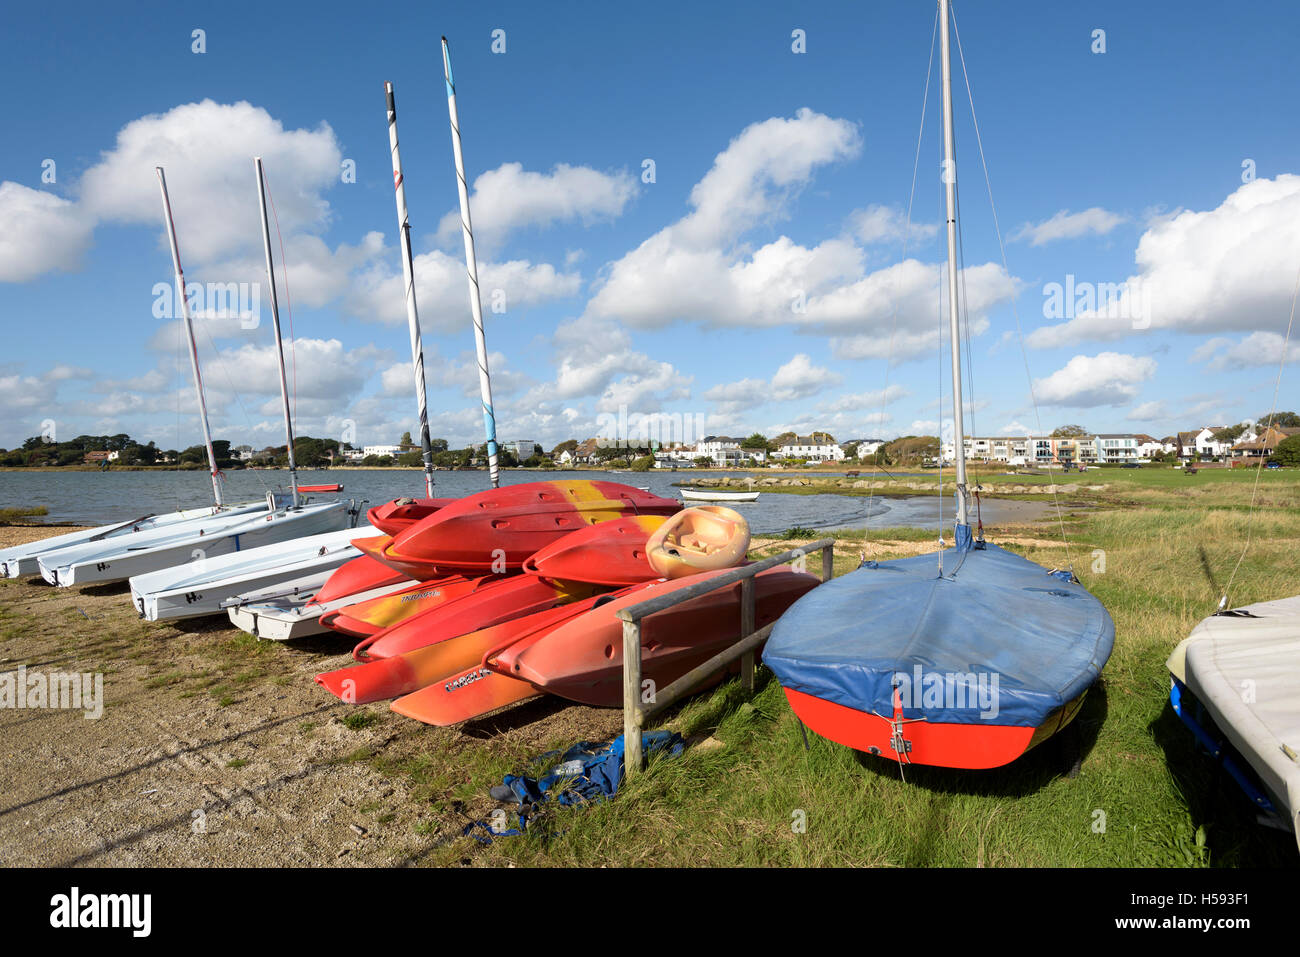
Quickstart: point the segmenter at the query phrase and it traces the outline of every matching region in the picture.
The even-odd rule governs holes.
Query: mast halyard
[[[450,64],[448,43],[445,36],[441,38],[452,142],[456,168],[470,300],[474,328],[491,486],[499,487],[498,446],[482,312],[481,295],[478,279],[467,184],[465,175],[455,90]]]
[[[282,397],[293,508],[299,508],[299,497],[293,432],[285,366],[280,322],[267,210],[264,173],[261,157],[255,157],[254,161],[258,184],[259,205],[261,216],[267,274],[269,284],[272,319],[276,343],[276,353]]]
[[[185,284],[168,192],[163,168],[159,166],[156,171],[160,186],[164,215],[174,267],[177,294],[190,349],[191,367],[198,400],[201,424],[209,463],[215,505],[219,509],[224,508],[224,501],[220,484],[220,478],[211,437],[205,398],[197,354],[197,347],[186,295]]]
[[[949,0],[939,0],[939,15],[941,23],[941,43],[944,143],[944,176],[946,199],[947,269],[952,372],[952,388],[956,482],[957,526],[968,526],[966,465],[964,454],[964,432],[958,300],[956,200],[956,168],[954,154],[954,134],[949,24]]]
[[[392,82],[385,82],[387,111],[395,193],[399,223],[399,232],[402,251],[402,263],[406,289],[406,300],[420,429],[420,437],[425,476],[426,494],[430,499],[433,495],[433,476],[432,453],[429,428],[422,342],[415,294],[410,229],[399,150],[394,96]]]

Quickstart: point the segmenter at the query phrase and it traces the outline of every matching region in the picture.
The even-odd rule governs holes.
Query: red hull
[[[622,704],[622,620],[615,616],[620,609],[725,573],[723,569],[675,581],[659,582],[604,604],[577,619],[546,634],[518,642],[501,652],[488,666],[502,674],[524,680],[547,692],[595,706],[616,707]],[[739,582],[652,615],[642,622],[642,676],[663,687],[743,637],[740,632],[740,586]],[[795,601],[818,584],[818,578],[786,568],[775,568],[756,576],[756,629],[773,622]]]
[[[900,727],[903,737],[910,745],[901,763],[964,769],[985,769],[999,767],[1010,763],[1069,723],[1083,701],[1081,696],[1056,711],[1039,728],[984,724],[955,724],[905,720]],[[898,761],[900,756],[892,741],[896,725],[891,720],[786,688],[785,693],[795,713],[808,728],[821,736],[854,749]]]

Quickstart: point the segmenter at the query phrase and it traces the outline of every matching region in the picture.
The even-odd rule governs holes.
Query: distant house
[[[574,450],[573,457],[573,461],[579,464],[593,464],[596,460],[596,453],[600,446],[600,440],[596,438],[590,438],[585,440]]]
[[[736,466],[749,455],[746,450],[742,450],[738,440],[724,436],[715,436],[696,443],[694,450],[694,458],[702,457],[711,459],[716,466]]]
[[[236,447],[231,450],[234,457],[241,461],[250,461],[254,455],[254,451],[250,445],[242,445]]]
[[[1264,429],[1255,439],[1248,441],[1241,441],[1231,447],[1230,454],[1233,461],[1251,461],[1270,456],[1275,452],[1278,445],[1287,438],[1300,434],[1300,428],[1289,428],[1272,426]]]
[[[784,458],[795,458],[817,463],[828,461],[841,461],[846,457],[843,448],[825,436],[797,436],[791,441],[779,447],[778,454]]]
[[[375,456],[382,457],[384,456],[395,457],[401,454],[405,451],[401,445],[369,445],[364,447],[363,452],[363,457]]]
[[[539,445],[531,440],[518,440],[507,444],[518,460],[523,461],[531,457],[541,450]]]

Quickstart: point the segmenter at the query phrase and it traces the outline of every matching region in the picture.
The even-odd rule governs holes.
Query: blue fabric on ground
[[[940,722],[1038,727],[1051,711],[1074,698],[1094,682],[1112,651],[1114,624],[1101,603],[1081,586],[1049,575],[1047,569],[990,543],[985,550],[952,549],[901,560],[872,562],[814,589],[793,605],[777,623],[761,657],[785,687],[861,711],[888,717],[894,714],[894,685],[907,689],[912,697],[903,699],[903,716]],[[986,679],[986,699],[969,692],[970,680]]]
[[[609,744],[578,742],[562,753],[556,751],[548,752],[533,759],[533,763],[540,763],[558,757],[558,763],[549,773],[539,779],[521,775],[506,775],[502,781],[514,794],[518,802],[519,829],[499,832],[483,821],[473,822],[462,831],[466,836],[480,826],[494,836],[513,836],[523,832],[535,806],[552,799],[565,806],[611,798],[617,793],[624,772],[624,737],[620,736]],[[665,730],[642,734],[643,750],[647,757],[663,752],[670,757],[679,756],[686,746],[679,733]],[[552,791],[560,781],[568,785],[552,796]],[[475,838],[483,843],[491,843],[491,839],[474,833]]]

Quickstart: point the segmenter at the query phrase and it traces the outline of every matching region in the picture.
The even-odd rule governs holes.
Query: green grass
[[[33,506],[29,507],[14,507],[0,508],[0,524],[14,524],[26,519],[44,516],[48,514],[48,508],[44,506]]]

